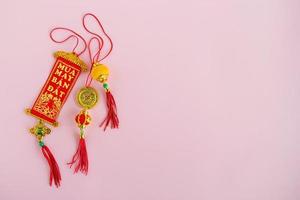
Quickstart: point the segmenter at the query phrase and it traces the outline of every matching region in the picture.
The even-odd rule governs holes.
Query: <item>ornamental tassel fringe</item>
[[[58,186],[59,188],[61,180],[61,176],[60,172],[59,167],[53,155],[50,150],[47,146],[40,142],[41,147],[42,151],[42,152],[44,156],[48,162],[50,170],[50,174],[49,181],[50,186],[52,186],[52,182],[54,181],[54,185],[55,184],[57,188]]]
[[[84,134],[84,130],[85,126],[89,125],[91,118],[88,114],[88,112],[84,109],[76,116],[75,121],[76,121],[78,126],[80,129],[80,138],[77,150],[73,156],[71,162],[68,163],[69,166],[70,164],[70,169],[75,163],[76,165],[74,171],[74,173],[77,173],[79,171],[87,176],[89,163],[88,160],[88,156],[85,139],[84,140],[85,135]]]
[[[117,110],[115,101],[113,96],[110,91],[106,88],[106,99],[107,109],[108,109],[106,118],[103,121],[100,125],[100,127],[103,127],[104,125],[104,132],[110,123],[112,129],[120,127],[119,126],[119,120],[117,114]],[[105,85],[103,86],[105,87]]]
[[[70,165],[70,169],[74,163],[75,164],[76,164],[74,171],[74,173],[77,173],[79,171],[86,175],[87,175],[88,171],[88,156],[86,147],[86,143],[84,138],[80,138],[77,150],[72,159],[72,161],[67,164]]]
[[[48,163],[50,171],[49,182],[50,186],[52,186],[52,182],[54,181],[54,183],[58,188],[60,186],[61,178],[59,167],[53,155],[48,147],[44,144],[43,140],[45,136],[50,134],[51,130],[46,126],[42,120],[39,120],[37,124],[33,127],[30,129],[30,133],[36,137],[38,141],[38,143],[41,148],[42,152]]]
[[[109,89],[109,86],[107,82],[109,74],[109,70],[107,66],[103,64],[99,63],[94,63],[93,66],[91,73],[92,78],[97,81],[100,82],[105,90],[106,94],[106,99],[107,109],[108,109],[106,117],[100,125],[100,127],[104,127],[104,132],[110,123],[110,125],[112,129],[117,128],[119,128],[119,120],[117,114],[117,109],[116,104],[114,98]]]

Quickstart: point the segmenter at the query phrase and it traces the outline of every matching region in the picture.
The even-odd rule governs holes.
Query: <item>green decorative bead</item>
[[[43,128],[39,127],[37,129],[37,134],[39,135],[43,135]]]
[[[43,141],[39,141],[40,148],[41,147],[43,147],[45,145]]]
[[[107,83],[103,83],[103,87],[106,89],[108,89],[108,87],[109,87]]]

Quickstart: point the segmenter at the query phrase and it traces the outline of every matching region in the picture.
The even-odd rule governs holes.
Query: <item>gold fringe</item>
[[[62,51],[58,51],[54,53],[54,57],[57,58],[57,57],[61,57],[81,67],[82,71],[87,71],[87,66],[76,54],[72,53],[70,53]]]

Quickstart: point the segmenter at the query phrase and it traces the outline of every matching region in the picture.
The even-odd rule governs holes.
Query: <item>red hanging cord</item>
[[[110,46],[108,51],[101,59],[100,56],[97,58],[97,62],[99,62],[103,60],[107,57],[109,56],[113,49],[113,44],[112,40],[109,36],[105,31],[105,30],[102,25],[100,21],[94,14],[88,13],[84,15],[82,21],[84,29],[91,34],[97,37],[102,39],[103,40],[101,36],[98,34],[94,32],[93,32],[88,28],[87,28],[85,20],[87,16],[90,16],[96,20],[97,24],[98,24],[100,29],[108,40],[110,44]]]
[[[90,86],[92,81],[92,79],[90,75],[91,75],[92,68],[94,63],[95,63],[99,60],[100,54],[101,51],[104,45],[104,41],[102,37],[98,38],[99,37],[92,37],[89,41],[87,46],[89,54],[90,61],[91,65],[90,70],[85,83],[85,86]],[[94,39],[95,41],[96,39],[98,47],[96,52],[93,56],[92,53],[92,49],[91,45]]]
[[[70,39],[71,38],[75,38],[76,40],[76,44],[73,49],[73,50],[71,51],[75,53],[76,48],[78,47],[79,43],[79,39],[83,41],[84,46],[83,50],[78,53],[76,53],[79,56],[82,54],[83,54],[87,47],[87,44],[84,38],[80,35],[74,31],[68,28],[61,27],[57,27],[53,29],[52,29],[50,33],[49,34],[50,37],[53,42],[58,43],[63,43]],[[64,39],[60,40],[58,40],[54,39],[53,34],[54,31],[58,31],[56,30],[62,30],[72,33],[69,36]]]
[[[90,61],[92,63],[98,62],[96,61],[99,59],[100,53],[103,47],[104,43],[104,41],[102,37],[98,38],[97,37],[93,37],[89,40],[88,45],[88,49]],[[92,52],[91,47],[92,49],[91,45],[93,40],[96,40],[98,44],[98,49],[94,56],[92,58]]]

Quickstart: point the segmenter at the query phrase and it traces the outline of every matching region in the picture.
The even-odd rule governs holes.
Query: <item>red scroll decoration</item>
[[[79,76],[81,72],[87,70],[85,63],[79,59],[75,53],[70,53],[59,51],[54,54],[54,56],[56,59],[55,63],[48,78],[41,91],[32,108],[27,111],[35,117],[56,126],[58,125],[57,118],[62,108]]]

